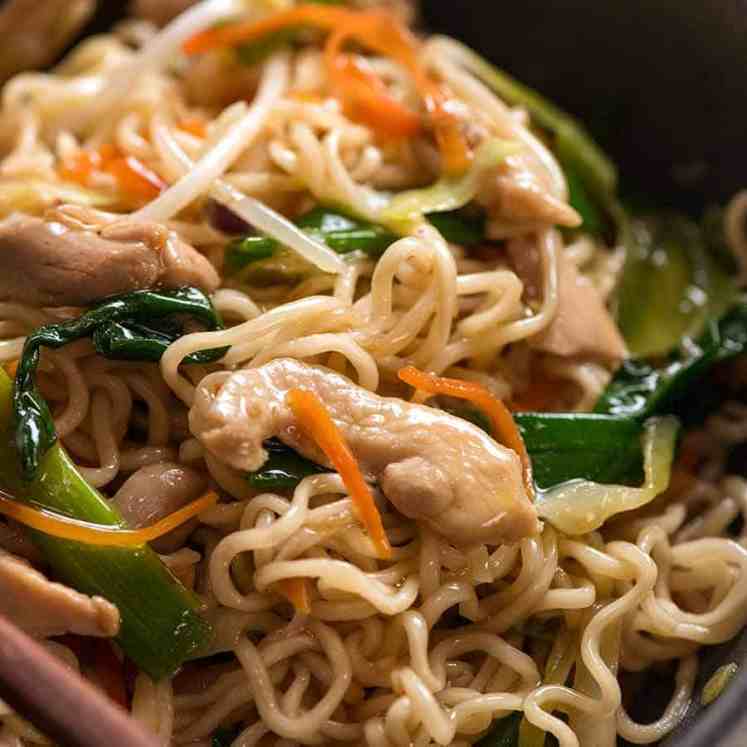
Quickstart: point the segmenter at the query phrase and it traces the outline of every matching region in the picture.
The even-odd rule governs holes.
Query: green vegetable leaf
[[[469,247],[486,242],[485,229],[485,216],[482,214],[474,216],[469,216],[460,211],[430,213],[427,217],[428,221],[442,234],[447,241],[465,247]]]
[[[57,440],[51,415],[35,384],[35,375],[42,347],[57,349],[80,339],[91,338],[97,352],[109,358],[145,361],[158,361],[167,347],[186,332],[184,320],[193,319],[209,330],[222,329],[222,322],[207,296],[195,287],[168,291],[139,291],[106,299],[76,319],[41,327],[27,337],[18,367],[13,395],[13,407],[16,426],[15,440],[24,474],[29,480],[35,475],[42,457]],[[225,354],[226,348],[195,352],[185,363],[203,363],[217,360]]]
[[[171,675],[210,639],[210,627],[200,616],[201,601],[177,581],[149,547],[99,547],[61,539],[35,531],[30,531],[31,536],[54,572],[54,576],[82,593],[100,596],[114,603],[120,612],[121,626],[117,641],[127,655],[155,680]],[[122,519],[109,502],[84,480],[62,448],[56,444],[42,456],[35,477],[29,482],[24,477],[13,440],[12,382],[0,369],[0,484],[17,498],[83,521],[123,527]]]
[[[641,481],[643,458],[641,439],[643,428],[640,423],[632,419],[604,415],[563,413],[520,413],[515,416],[532,461],[535,483],[541,488],[548,488],[573,479],[581,479],[601,483],[620,483],[633,484]]]
[[[693,398],[689,396],[695,387],[716,363],[733,357],[747,351],[747,299],[743,297],[719,322],[710,322],[702,335],[694,341],[685,340],[679,349],[670,355],[660,367],[642,360],[632,359],[627,361],[620,367],[595,407],[595,412],[642,419],[658,414],[684,414],[692,408]]]
[[[736,296],[736,285],[708,252],[700,228],[685,216],[673,213],[662,213],[635,220],[629,225],[626,262],[616,297],[618,322],[631,352],[638,357],[668,354],[684,337],[698,336],[708,318],[719,316]]]

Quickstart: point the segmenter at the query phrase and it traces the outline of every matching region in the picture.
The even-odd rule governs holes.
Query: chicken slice
[[[312,391],[320,398],[344,436],[368,480],[377,481],[384,494],[404,516],[424,522],[451,541],[460,544],[513,542],[538,531],[537,515],[523,487],[520,458],[471,423],[437,409],[371,393],[332,371],[291,359],[278,359],[258,368],[212,374],[201,382],[190,416],[191,431],[214,456],[239,470],[257,471],[268,457],[262,442],[274,435],[308,458],[330,466],[323,453],[300,430],[285,398],[294,387]]]
[[[4,270],[0,275],[0,298],[14,300],[38,306],[86,306],[106,296],[159,286],[174,288],[192,285],[207,291],[215,291],[220,281],[217,272],[199,252],[178,238],[175,233],[158,224],[134,221],[124,218],[95,226],[75,227],[69,222],[62,222],[63,215],[59,209],[54,212],[55,220],[16,214],[0,223],[0,262]]]
[[[52,582],[24,560],[0,550],[0,612],[25,631],[37,637],[48,637],[71,633],[94,636],[109,637],[116,635],[119,629],[120,619],[118,609],[102,597],[89,597],[58,583]]]
[[[558,307],[554,318],[547,328],[529,340],[530,345],[540,351],[566,357],[586,357],[603,359],[615,362],[624,359],[627,353],[624,340],[601,296],[591,282],[581,274],[573,261],[561,252],[558,261]],[[508,251],[514,268],[525,284],[527,296],[536,299],[540,294],[539,259],[535,243],[524,238],[508,241]]]

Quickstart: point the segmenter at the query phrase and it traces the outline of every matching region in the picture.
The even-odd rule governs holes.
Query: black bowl
[[[424,20],[427,29],[456,36],[529,85],[534,86],[582,120],[620,165],[624,189],[654,196],[658,203],[698,212],[708,203],[723,200],[747,185],[747,101],[744,72],[747,55],[747,2],[740,0],[525,0],[519,3],[502,3],[490,0],[424,0]],[[747,669],[747,632],[727,644],[702,650],[701,671],[686,721],[662,743],[662,747],[733,747],[746,744],[747,731],[747,672],[742,672],[713,704],[704,709],[700,704],[700,689],[718,666],[733,661]],[[640,691],[643,695],[631,707],[644,721],[658,718],[670,693],[664,678],[654,678]]]

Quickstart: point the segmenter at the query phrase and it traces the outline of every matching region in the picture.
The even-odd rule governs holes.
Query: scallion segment
[[[210,626],[200,615],[200,601],[171,575],[154,552],[146,546],[131,548],[95,547],[33,531],[31,535],[58,579],[85,594],[102,596],[117,606],[121,617],[121,627],[117,640],[125,653],[144,671],[156,679],[171,675],[210,638]],[[30,482],[23,479],[17,453],[14,448],[11,385],[10,379],[0,370],[0,484],[15,496],[80,520],[121,527],[122,519],[104,497],[84,480],[62,448],[57,443],[42,456],[34,478]]]

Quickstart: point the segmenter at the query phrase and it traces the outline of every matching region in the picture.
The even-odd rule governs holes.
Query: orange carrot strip
[[[291,602],[297,613],[308,614],[311,612],[311,591],[308,578],[290,578],[279,581],[276,586],[279,593]]]
[[[384,531],[381,516],[376,506],[369,487],[365,481],[356,460],[340,432],[322,403],[312,392],[293,388],[287,395],[287,401],[302,429],[323,451],[341,477],[350,495],[361,520],[372,539],[381,558],[391,558],[391,547]]]
[[[436,376],[419,370],[411,365],[398,371],[398,375],[401,380],[418,389],[433,395],[438,394],[470,401],[486,413],[490,419],[494,434],[503,444],[517,453],[521,462],[525,487],[530,498],[534,496],[531,462],[520,432],[508,408],[497,398],[481,385],[473,382]]]
[[[346,22],[356,15],[355,11],[333,6],[310,4],[303,4],[287,10],[276,13],[258,21],[251,21],[221,26],[200,32],[186,41],[183,47],[184,52],[189,55],[209,51],[215,49],[253,41],[290,26],[311,25],[329,31]]]
[[[204,138],[206,134],[206,126],[204,121],[196,117],[185,119],[179,122],[178,127],[181,130],[200,138]]]
[[[113,175],[121,189],[129,194],[149,201],[155,198],[166,186],[165,182],[154,172],[133,156],[126,156],[112,159],[104,165],[104,170]]]
[[[104,144],[96,151],[81,151],[70,164],[62,167],[59,172],[62,178],[88,186],[90,185],[94,171],[101,171],[111,174],[115,179],[119,188],[132,196],[148,201],[153,199],[167,186],[161,178],[134,156],[124,156],[113,144]]]
[[[121,547],[142,545],[166,534],[194,517],[217,502],[219,497],[215,492],[209,491],[200,498],[148,527],[131,530],[81,521],[43,509],[36,508],[16,501],[6,493],[0,490],[0,513],[25,525],[49,535],[92,545]]]
[[[3,368],[7,374],[11,379],[15,378],[19,362],[18,360],[14,360],[4,364]]]

